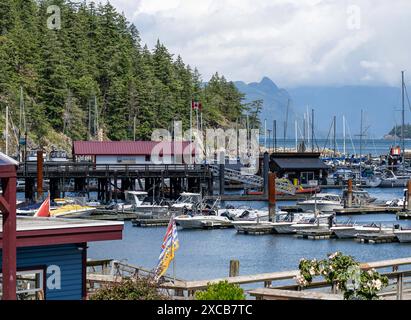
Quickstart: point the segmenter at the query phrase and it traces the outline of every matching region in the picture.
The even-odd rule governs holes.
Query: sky
[[[136,25],[140,32],[143,42],[153,47],[158,38],[166,45],[172,53],[181,55],[186,63],[198,67],[205,81],[217,71],[233,81],[241,80],[247,82],[258,81],[264,76],[268,76],[281,86],[289,88],[301,86],[382,85],[400,86],[400,70],[411,70],[409,31],[411,26],[411,1],[403,0],[261,0],[111,0],[112,4],[132,22]]]

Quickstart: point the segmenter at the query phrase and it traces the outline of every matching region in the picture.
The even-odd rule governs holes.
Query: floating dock
[[[151,219],[133,219],[132,222],[133,226],[136,227],[146,227],[144,228],[151,227],[161,227],[166,226],[169,224],[170,218],[155,218]]]
[[[262,225],[253,225],[237,227],[237,232],[242,234],[251,235],[263,235],[272,234],[274,233],[274,229],[272,226]]]
[[[296,237],[306,239],[313,240],[323,240],[332,238],[334,236],[332,231],[328,229],[314,229],[310,230],[303,230],[297,231]]]
[[[358,234],[356,238],[356,239],[362,243],[376,244],[398,242],[398,241],[397,237],[393,234],[389,233],[388,234],[384,233],[373,233],[371,234]]]

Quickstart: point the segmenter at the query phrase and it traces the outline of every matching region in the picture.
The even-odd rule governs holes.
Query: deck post
[[[269,207],[269,221],[271,221],[271,222],[275,221],[276,209],[276,174],[270,172],[268,177],[269,177],[268,195]]]
[[[230,260],[230,266],[229,273],[229,277],[235,277],[239,276],[240,263],[239,260]]]
[[[401,273],[400,272],[397,276],[397,294],[396,296],[397,300],[402,300],[403,296],[403,274]]]
[[[224,175],[225,171],[225,165],[224,163],[220,163],[219,168],[219,187],[220,195],[224,195],[225,189],[225,179]]]

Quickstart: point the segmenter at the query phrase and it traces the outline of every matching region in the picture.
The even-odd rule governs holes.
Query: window
[[[17,300],[44,300],[44,270],[31,270],[29,271],[23,271],[17,272],[16,282],[17,296]],[[2,294],[3,287],[2,284],[2,275],[0,275],[0,297]]]
[[[300,176],[301,184],[309,184],[310,181],[315,179],[315,177],[314,172],[301,172]]]

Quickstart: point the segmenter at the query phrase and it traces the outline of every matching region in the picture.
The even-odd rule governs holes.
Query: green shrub
[[[106,286],[99,289],[88,298],[91,300],[163,300],[167,299],[167,297],[159,293],[156,283],[150,279],[136,278],[138,279],[126,279],[121,282]]]
[[[214,284],[208,284],[206,291],[199,291],[195,293],[195,299],[198,300],[245,300],[244,290],[235,284],[229,284],[228,281],[224,281]]]

